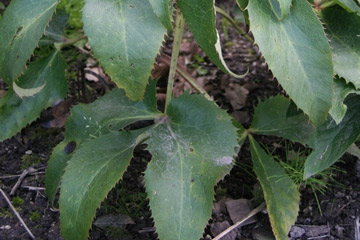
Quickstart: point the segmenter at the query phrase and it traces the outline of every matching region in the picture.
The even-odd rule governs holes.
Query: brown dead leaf
[[[104,79],[106,78],[105,74],[102,68],[100,67],[88,67],[84,69],[85,73],[85,78],[89,81],[98,82],[99,80],[99,79],[96,75],[100,76],[101,77]]]
[[[229,101],[234,110],[238,110],[243,108],[246,102],[247,96],[249,93],[249,91],[245,88],[235,83],[230,83],[228,87],[228,88],[225,89],[225,96]]]
[[[71,104],[70,100],[64,100],[66,101],[62,101],[54,106],[53,107],[50,112],[52,119],[43,123],[42,124],[43,127],[48,128],[59,128],[63,127],[69,115]]]

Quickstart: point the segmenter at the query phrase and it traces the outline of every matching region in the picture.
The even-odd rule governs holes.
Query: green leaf
[[[302,113],[291,116],[287,116],[288,110],[291,104],[290,100],[283,96],[279,95],[279,96],[269,98],[263,102],[260,102],[256,107],[254,111],[253,121],[249,130],[252,133],[266,135],[273,135],[285,138],[297,142],[304,144],[308,144],[312,135],[314,128],[307,117],[307,116]]]
[[[350,83],[351,84],[347,84],[344,80],[337,77],[334,80],[334,90],[333,103],[329,113],[330,113],[331,116],[335,121],[338,125],[340,123],[345,115],[347,110],[347,106],[343,103],[344,99],[351,93],[360,93],[360,92],[356,90],[354,86]]]
[[[80,104],[76,106],[71,110],[71,114],[65,125],[65,139],[55,147],[49,160],[46,178],[46,192],[49,199],[52,204],[60,182],[60,180],[67,162],[73,154],[74,150],[83,143],[99,136],[107,133],[111,130],[119,130],[130,124],[140,120],[153,119],[157,118],[162,115],[156,108],[156,96],[155,98],[156,85],[156,81],[151,81],[148,87],[143,101],[133,102],[126,97],[124,91],[119,89],[114,89],[91,104]]]
[[[0,23],[1,34],[0,35],[0,75],[6,83],[10,84],[14,80],[21,74],[27,61],[30,57],[51,18],[58,2],[58,0],[39,0],[35,1],[23,0],[13,0],[7,8]]]
[[[281,20],[283,19],[289,14],[292,1],[293,0],[268,0],[274,13],[279,20]]]
[[[253,138],[253,137],[249,135],[252,159],[254,166],[254,170],[262,187],[266,203],[270,221],[276,239],[288,239],[288,233],[291,227],[296,221],[299,209],[300,194],[291,178],[287,175],[282,167],[273,159],[271,155],[266,154],[266,153]]]
[[[168,117],[163,120],[163,124],[159,124],[155,129],[149,131],[150,137],[147,141],[148,148],[153,157],[145,173],[145,183],[151,209],[159,239],[199,240],[210,217],[214,196],[214,185],[228,173],[233,165],[233,158],[235,154],[235,149],[238,145],[237,140],[237,129],[233,126],[230,118],[226,112],[217,107],[214,103],[207,100],[201,95],[190,95],[186,93],[178,98],[171,101],[168,108]]]
[[[124,88],[128,97],[133,100],[138,100],[142,98],[157,54],[158,54],[166,33],[166,29],[153,11],[149,11],[151,6],[148,0],[125,0],[121,1],[113,0],[85,0],[85,5],[83,9],[83,14],[84,30],[88,37],[89,42],[96,57],[118,87]]]
[[[242,11],[243,11],[247,8],[249,1],[250,0],[236,0],[237,4]]]
[[[44,84],[38,87],[27,89],[22,88],[17,85],[15,81],[13,83],[13,90],[19,98],[23,99],[25,97],[29,97],[33,96],[38,93],[42,91],[46,84],[46,82],[42,83]]]
[[[88,239],[88,232],[97,209],[108,193],[121,178],[129,164],[133,154],[133,150],[137,144],[139,139],[139,132],[131,132],[123,131],[121,132],[111,132],[85,143],[78,149],[69,162],[63,177],[59,202],[60,206],[60,212],[61,230],[64,238],[69,239],[84,240]]]
[[[69,15],[63,10],[57,10],[45,31],[44,35],[49,38],[55,42],[63,42],[65,38],[65,28],[67,24],[69,17]]]
[[[358,5],[355,1],[357,0],[335,0],[335,2],[341,6],[349,12],[354,12],[358,14],[360,17],[360,8],[359,3]]]
[[[31,63],[27,70],[17,83],[21,88],[30,89],[42,88],[42,90],[31,97],[24,97],[20,99],[12,88],[0,99],[0,141],[2,141],[13,136],[28,124],[32,122],[38,118],[42,110],[50,106],[59,100],[63,99],[66,95],[67,91],[67,83],[65,77],[65,62],[56,50],[52,54],[35,62]],[[18,93],[22,90],[17,89]]]
[[[281,21],[276,18],[269,5],[268,1],[260,0],[254,0],[249,2],[248,8],[252,31],[259,46],[272,72],[297,106],[303,110],[309,117],[314,124],[318,126],[325,121],[331,106],[332,94],[332,82],[333,76],[332,57],[330,47],[321,24],[311,7],[307,1],[293,1],[291,10],[291,14]]]
[[[341,123],[337,125],[335,121],[330,118],[325,124],[318,128],[313,137],[311,145],[315,149],[308,157],[305,163],[304,180],[331,166],[335,162],[339,159],[356,140],[360,134],[360,96],[353,96],[346,99],[345,103],[348,108],[346,114]]]
[[[172,1],[166,0],[149,0],[150,3],[156,15],[157,15],[161,22],[167,30],[172,30],[172,22],[171,24],[172,18],[172,14],[171,10],[172,8],[170,4],[172,4]]]
[[[228,68],[223,58],[221,48],[219,35],[216,29],[215,18],[215,12],[214,1],[185,0],[179,0],[178,4],[190,29],[193,34],[196,41],[200,46],[206,53],[211,60],[223,71],[237,77],[242,77],[231,72]]]
[[[350,82],[354,84],[356,88],[360,89],[360,17],[355,14],[348,13],[340,7],[336,6],[336,7],[327,8],[322,11],[322,18],[326,25],[326,31],[333,51],[334,69],[337,74],[348,82]]]
[[[78,29],[82,28],[83,24],[81,20],[82,15],[81,11],[84,5],[84,1],[82,0],[62,0],[58,5],[57,9],[61,9],[67,11],[65,12],[69,14],[69,20],[68,22],[73,28]]]

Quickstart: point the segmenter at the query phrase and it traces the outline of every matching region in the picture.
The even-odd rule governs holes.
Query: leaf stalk
[[[235,29],[239,34],[249,41],[249,42],[254,43],[254,40],[247,34],[246,33],[236,22],[227,12],[220,8],[216,6],[215,8],[217,13],[218,13],[223,17],[229,21],[230,23]]]
[[[185,24],[185,20],[183,16],[183,15],[179,9],[177,9],[176,14],[176,20],[174,34],[173,46],[171,60],[169,73],[167,89],[166,97],[165,110],[165,114],[167,111],[167,109],[170,102],[172,98],[173,92],[173,88],[175,77],[176,70],[180,47],[181,42]]]

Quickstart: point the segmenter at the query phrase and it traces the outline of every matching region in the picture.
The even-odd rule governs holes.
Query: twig
[[[16,174],[18,175],[10,175],[0,176],[0,180],[4,179],[17,178],[21,176],[21,174]],[[37,171],[33,173],[29,173],[28,175],[33,176],[45,174],[47,172],[38,172],[39,169],[37,169]]]
[[[155,228],[151,227],[147,227],[145,228],[144,228],[138,231],[138,233],[145,233],[154,232],[157,230]]]
[[[264,209],[265,209],[265,202],[264,202],[258,206],[258,207],[254,209],[245,217],[241,220],[234,224],[214,238],[213,240],[219,240],[230,232],[238,227],[246,221]]]
[[[43,191],[46,189],[44,187],[40,187],[28,186],[22,186],[22,188],[25,188],[29,190],[36,191]]]
[[[10,207],[11,209],[19,220],[25,229],[32,239],[35,239],[35,237],[25,223],[19,214],[16,210],[14,206],[12,204],[8,197],[7,197],[5,193],[0,186],[0,192]]]
[[[328,234],[326,235],[319,236],[307,238],[308,240],[319,239],[325,238],[330,236]]]
[[[358,216],[355,221],[355,240],[360,240],[360,221]]]
[[[15,194],[16,191],[22,182],[25,177],[30,173],[33,173],[37,171],[37,170],[31,167],[30,167],[26,169],[25,169],[21,175],[20,175],[18,180],[12,189],[10,193],[11,196]]]

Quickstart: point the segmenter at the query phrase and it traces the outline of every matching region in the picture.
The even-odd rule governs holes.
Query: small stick
[[[19,175],[10,175],[0,176],[0,180],[3,179],[17,178],[21,176],[21,174],[17,174]],[[45,172],[36,172],[40,169],[37,169],[37,171],[32,173],[29,173],[29,175],[33,176],[33,175],[37,176],[35,175],[41,175],[47,173]]]
[[[25,188],[29,190],[37,191],[41,190],[42,191],[46,189],[44,187],[40,187],[28,186],[22,186],[22,188]]]
[[[7,197],[5,193],[0,186],[0,192],[10,207],[11,209],[19,220],[25,229],[32,239],[35,239],[35,237],[25,223],[19,214],[16,210],[14,206],[12,204],[8,197]]]
[[[214,238],[213,240],[219,240],[227,234],[238,227],[246,221],[264,209],[265,209],[265,202],[264,202],[258,206],[258,207],[254,209],[245,217],[241,220],[234,224]]]
[[[306,238],[309,240],[317,239],[321,239],[324,238],[329,237],[329,234],[326,235],[325,235],[314,237]]]
[[[25,169],[12,189],[10,193],[11,196],[15,194],[16,191],[22,182],[25,177],[30,173],[33,173],[37,171],[37,170],[31,167],[30,167],[26,169]]]
[[[355,240],[359,240],[360,238],[360,220],[358,216],[355,221]]]

